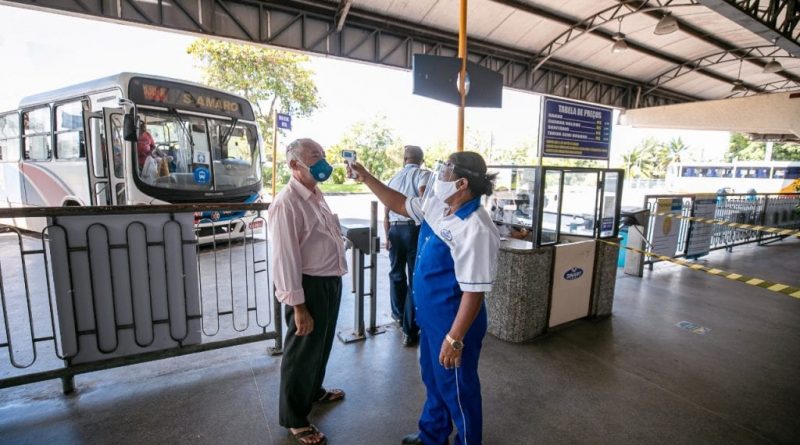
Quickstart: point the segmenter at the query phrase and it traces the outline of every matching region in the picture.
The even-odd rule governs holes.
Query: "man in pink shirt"
[[[273,274],[277,299],[286,306],[285,319],[287,327],[281,368],[279,424],[289,430],[293,443],[311,445],[327,444],[327,437],[308,421],[313,402],[327,403],[342,400],[346,394],[340,389],[326,390],[322,385],[334,337],[341,297],[342,277],[347,272],[343,245],[338,218],[331,211],[316,184],[330,178],[332,168],[325,159],[325,152],[318,143],[310,139],[297,139],[287,146],[287,160],[292,173],[289,183],[275,199],[268,210],[273,256]]]

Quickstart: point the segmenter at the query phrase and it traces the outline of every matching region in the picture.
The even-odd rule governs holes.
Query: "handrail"
[[[218,211],[259,211],[268,210],[270,203],[194,203],[189,204],[147,205],[90,206],[52,207],[32,207],[4,208],[0,209],[0,218],[40,217],[57,216],[113,215],[132,214],[183,213]]]

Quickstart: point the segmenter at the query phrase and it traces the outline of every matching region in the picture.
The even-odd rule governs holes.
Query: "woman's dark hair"
[[[466,151],[453,153],[449,157],[449,161],[453,166],[453,171],[457,178],[466,178],[468,181],[468,187],[474,196],[490,195],[493,193],[494,183],[497,173],[487,173],[487,167],[485,162],[481,155],[475,152]]]

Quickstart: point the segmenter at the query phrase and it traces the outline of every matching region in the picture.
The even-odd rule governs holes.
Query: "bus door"
[[[123,205],[127,204],[127,197],[125,176],[126,170],[125,165],[130,157],[125,155],[125,150],[126,143],[123,137],[123,130],[124,110],[117,108],[103,108],[106,134],[106,157],[111,160],[111,168],[108,173],[109,179],[109,192],[111,196],[111,202],[115,205]]]
[[[83,115],[84,119],[84,126],[87,136],[87,170],[89,181],[91,205],[95,206],[102,205],[110,205],[111,201],[109,186],[107,152],[107,132],[103,113],[84,111]]]
[[[84,125],[89,135],[89,150],[87,154],[87,163],[90,189],[91,205],[113,205],[126,204],[127,199],[124,179],[125,169],[124,143],[122,129],[123,116],[124,110],[117,108],[104,108],[102,112],[89,113],[84,111]]]

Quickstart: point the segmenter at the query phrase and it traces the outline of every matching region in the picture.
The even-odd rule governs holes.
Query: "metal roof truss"
[[[348,0],[338,3],[319,0],[270,2],[250,0],[62,0],[7,0],[14,3],[119,21],[276,46],[329,56],[340,57],[405,69],[412,69],[413,54],[418,53],[451,56],[457,56],[457,35],[452,33],[353,8]],[[622,108],[637,108],[697,100],[693,97],[660,88],[650,92],[643,91],[641,82],[554,60],[539,65],[530,53],[471,38],[468,59],[503,74],[506,87],[554,95]]]

